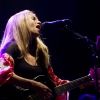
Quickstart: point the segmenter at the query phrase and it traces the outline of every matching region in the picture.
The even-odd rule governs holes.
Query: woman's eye
[[[34,17],[31,19],[36,20],[36,18]]]

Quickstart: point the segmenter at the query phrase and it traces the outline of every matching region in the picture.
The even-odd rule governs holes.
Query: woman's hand
[[[45,85],[40,82],[35,81],[34,89],[43,99],[44,100],[52,100],[53,95],[52,94],[52,90],[50,89]]]

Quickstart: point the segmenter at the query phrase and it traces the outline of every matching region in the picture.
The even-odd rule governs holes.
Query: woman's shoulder
[[[18,48],[18,47],[17,43],[13,42],[10,42],[8,43],[4,46],[10,48],[8,47],[12,48],[14,47]]]
[[[6,47],[8,50],[13,50],[18,51],[19,50],[18,47],[17,43],[13,42],[11,42],[7,44]]]
[[[11,55],[14,55],[19,52],[18,46],[17,43],[13,42],[8,42],[10,43],[7,43],[4,47],[1,52],[3,53],[1,54],[6,53],[7,53]]]

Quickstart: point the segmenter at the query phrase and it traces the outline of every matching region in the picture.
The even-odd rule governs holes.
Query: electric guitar
[[[69,90],[73,89],[79,86],[88,82],[92,80],[91,76],[89,75],[79,78],[75,80],[71,81],[68,83],[58,86],[56,86],[52,80],[47,77],[43,75],[40,75],[36,77],[35,76],[34,80],[38,81],[44,84],[50,88],[52,90],[53,94],[53,99],[51,100],[55,100],[57,96],[66,91]],[[37,93],[33,93],[31,90],[22,88],[21,87],[17,87],[17,88],[20,92],[24,99],[22,100],[45,100]]]

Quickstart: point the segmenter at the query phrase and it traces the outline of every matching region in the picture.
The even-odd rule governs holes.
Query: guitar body
[[[54,91],[54,87],[56,87],[56,86],[51,79],[43,75],[40,75],[36,77],[35,76],[34,80],[42,83],[49,87],[52,91]]]
[[[33,90],[28,89],[20,88],[22,87],[17,87],[17,89],[20,94],[20,95],[23,99],[24,100],[44,100],[38,93],[31,91]],[[51,79],[43,75],[40,75],[36,77],[35,76],[34,80],[42,83],[49,87],[52,91],[54,95],[55,96],[51,99],[54,100],[56,99],[54,87],[56,87],[56,86]]]
[[[92,79],[90,75],[85,76],[75,80],[71,81],[68,83],[66,83],[56,87],[56,86],[51,79],[43,75],[40,75],[36,77],[35,76],[34,80],[42,83],[47,86],[52,90],[53,96],[52,100],[56,100],[56,96],[59,95],[64,92],[68,90],[74,89],[75,88],[79,86],[92,80]],[[33,90],[26,89],[16,86],[17,90],[18,90],[20,95],[23,99],[21,100],[44,100],[38,93],[31,91]]]

